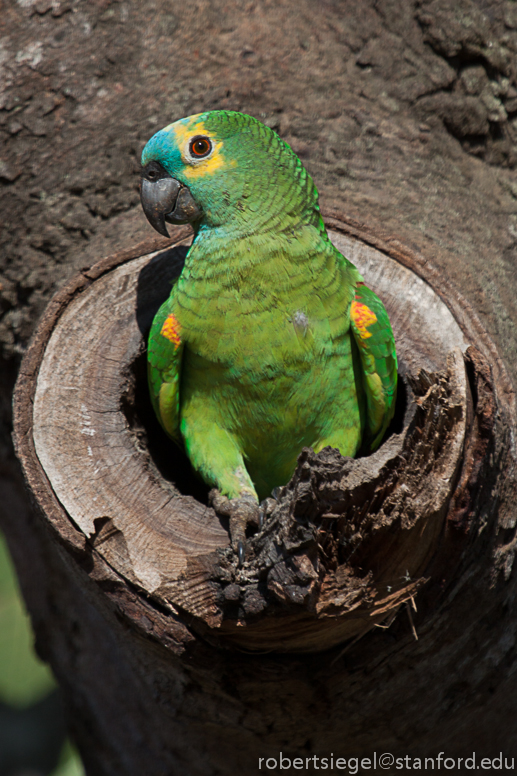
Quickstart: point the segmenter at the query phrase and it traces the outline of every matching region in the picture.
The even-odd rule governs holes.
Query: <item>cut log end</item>
[[[181,231],[172,246],[165,241],[101,263],[65,288],[51,304],[23,364],[16,397],[16,443],[29,485],[55,535],[86,569],[95,566],[98,580],[105,574],[114,589],[132,588],[138,601],[154,601],[174,637],[188,643],[196,634],[218,645],[253,651],[311,652],[327,649],[390,621],[403,604],[412,601],[434,572],[447,580],[469,540],[477,475],[491,466],[492,430],[498,405],[490,363],[502,375],[488,339],[480,336],[464,302],[442,281],[439,294],[433,287],[433,271],[410,252],[383,242],[341,219],[329,218],[332,240],[356,264],[387,307],[395,334],[400,364],[401,388],[395,419],[384,443],[373,455],[352,461],[329,447],[317,454],[304,448],[291,481],[269,503],[263,528],[250,537],[247,557],[242,567],[230,546],[227,525],[208,505],[206,488],[197,480],[187,460],[159,428],[147,397],[145,340],[153,317],[181,269],[189,238]],[[135,627],[139,627],[134,601],[129,609],[122,594],[117,603]]]

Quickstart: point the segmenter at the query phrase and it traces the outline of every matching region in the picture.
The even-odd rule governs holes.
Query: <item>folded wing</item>
[[[363,385],[366,396],[366,421],[364,449],[370,452],[378,447],[394,414],[397,388],[397,361],[394,336],[387,313],[383,304],[376,294],[361,282],[356,289],[355,297],[351,305],[350,314],[353,337],[358,348],[362,367]]]

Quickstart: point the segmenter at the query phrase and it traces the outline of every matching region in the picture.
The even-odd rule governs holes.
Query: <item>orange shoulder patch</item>
[[[181,343],[180,332],[181,328],[179,322],[174,314],[170,313],[167,317],[162,326],[160,334],[175,345],[175,349],[177,349]]]
[[[356,328],[357,328],[362,339],[368,338],[372,336],[371,332],[367,331],[368,327],[377,322],[377,317],[369,307],[355,300],[352,300],[350,314]]]

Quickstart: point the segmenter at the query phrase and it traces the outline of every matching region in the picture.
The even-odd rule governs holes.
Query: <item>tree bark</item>
[[[517,23],[512,2],[411,0],[356,3],[262,2],[240,5],[200,0],[180,8],[160,0],[155,3],[10,3],[1,21],[0,136],[6,150],[0,168],[4,221],[0,310],[2,429],[0,452],[0,514],[35,627],[38,650],[52,665],[64,690],[75,734],[89,774],[256,773],[260,756],[372,756],[373,751],[422,756],[516,755],[516,664],[514,392],[517,358],[515,134]],[[55,473],[44,477],[34,446],[31,400],[39,367],[48,369],[47,387],[53,391],[49,344],[64,316],[147,255],[166,250],[162,242],[119,254],[149,234],[139,210],[134,174],[140,149],[154,131],[174,119],[210,108],[242,109],[269,123],[299,152],[323,196],[330,228],[339,231],[351,260],[379,253],[423,279],[420,298],[434,300],[415,324],[412,290],[399,280],[385,286],[397,323],[406,397],[415,396],[415,415],[405,413],[368,471],[368,512],[361,512],[366,458],[353,463],[304,452],[297,472],[252,543],[244,580],[228,548],[226,526],[206,506],[206,497],[179,459],[160,459],[158,431],[142,402],[142,354],[131,338],[119,343],[118,365],[126,351],[128,370],[97,373],[101,401],[123,397],[105,416],[104,440],[112,420],[125,447],[110,452],[110,471],[119,454],[154,481],[152,518],[134,507],[139,493],[124,494],[139,524],[120,508],[96,510],[78,485],[94,458],[110,445],[93,446],[91,433],[64,435],[63,450],[75,451],[64,463],[83,462],[60,493]],[[9,442],[9,393],[28,337],[53,292],[61,288],[34,340],[19,383],[18,445],[39,507],[30,507]],[[205,527],[171,552],[177,532],[158,507],[161,494],[188,507],[188,522]],[[98,430],[97,404],[86,404],[88,414],[65,417],[73,430]],[[457,326],[466,370],[446,343]],[[433,515],[425,544],[414,540],[423,516]],[[421,471],[442,488],[436,508]],[[39,427],[40,456],[48,435],[60,429]],[[159,300],[136,295],[148,315]],[[429,361],[428,344],[440,349],[440,361]],[[279,555],[271,556],[271,537],[280,536]],[[379,280],[372,263],[365,270],[368,282]],[[116,258],[98,265],[98,257],[117,252]]]
[[[437,649],[432,621],[439,616],[442,636],[455,625],[457,614],[449,603],[458,588],[471,583],[472,561],[488,534],[499,531],[496,502],[514,478],[515,454],[507,430],[515,424],[510,379],[470,306],[417,254],[335,214],[327,219],[333,241],[353,259],[374,290],[384,298],[398,344],[402,395],[389,437],[375,454],[352,461],[328,448],[317,455],[303,450],[293,479],[269,505],[264,526],[250,540],[251,548],[242,569],[229,545],[227,527],[203,499],[202,489],[183,476],[187,463],[155,425],[146,395],[145,340],[151,320],[181,268],[188,238],[183,228],[171,244],[162,239],[105,259],[70,282],[56,296],[42,320],[21,367],[15,398],[15,442],[31,491],[75,587],[85,589],[112,634],[125,625],[124,645],[130,650],[133,677],[123,685],[141,698],[141,687],[159,685],[166,669],[167,681],[183,689],[173,700],[169,689],[154,696],[153,725],[176,743],[175,754],[187,762],[193,749],[208,759],[189,765],[191,773],[254,772],[259,758],[282,744],[293,754],[307,740],[317,755],[339,748],[349,715],[349,663],[364,670],[361,652],[373,648],[378,666],[394,659],[390,635],[397,632],[398,651]],[[316,719],[301,707],[283,713],[294,681],[322,694]],[[377,707],[362,710],[360,753],[366,756],[378,746]],[[130,742],[119,740],[109,725],[110,744],[116,751],[123,745],[134,773],[142,766]],[[413,720],[421,702],[413,698],[399,714],[399,724]],[[130,713],[132,724],[146,726],[151,711],[144,706]],[[238,666],[243,675],[228,697],[218,697]],[[262,671],[280,671],[283,676],[265,691]],[[157,760],[165,773],[172,765],[168,754]],[[366,694],[376,671],[360,680]],[[306,658],[274,657],[281,652],[305,654]],[[248,728],[238,721],[243,713],[255,721]],[[396,739],[387,737],[383,746],[397,750]],[[325,661],[308,658],[309,653],[325,653]],[[386,631],[384,638],[369,632],[377,626]],[[489,573],[496,573],[494,561],[486,558]],[[93,684],[88,691],[92,702],[98,693]],[[337,681],[343,689],[337,696],[331,691]],[[434,671],[445,669],[441,654]],[[195,697],[183,695],[195,684]],[[493,503],[484,503],[488,486]]]

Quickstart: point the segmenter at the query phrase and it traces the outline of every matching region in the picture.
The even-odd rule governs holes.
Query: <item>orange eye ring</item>
[[[209,138],[205,136],[197,136],[192,138],[189,145],[189,152],[193,158],[203,158],[207,156],[211,153],[212,149],[212,144]]]

